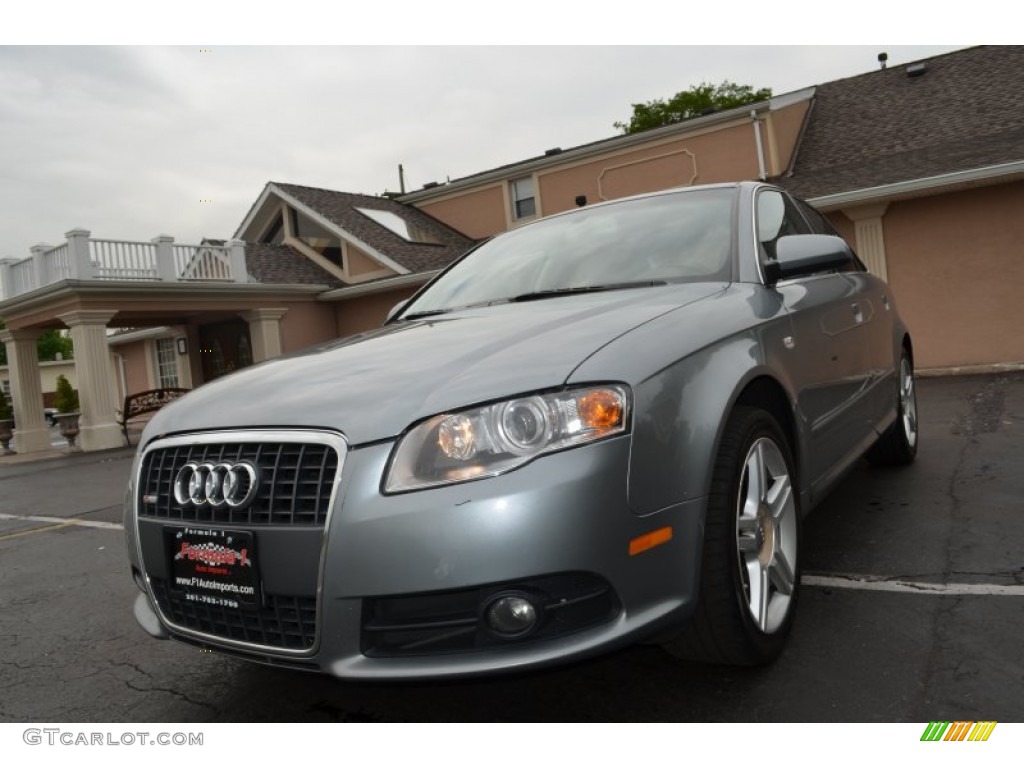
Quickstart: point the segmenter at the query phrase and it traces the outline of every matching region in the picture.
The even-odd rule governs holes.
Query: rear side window
[[[796,198],[795,202],[802,212],[808,221],[811,227],[812,233],[836,236],[837,237],[842,237],[823,214],[808,204]],[[866,271],[866,268],[856,255],[854,255],[854,260],[840,271]]]
[[[796,198],[795,202],[804,215],[810,225],[812,233],[825,235],[840,236],[839,234],[824,215],[808,204]]]

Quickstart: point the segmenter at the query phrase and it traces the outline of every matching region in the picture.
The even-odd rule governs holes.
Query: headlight
[[[630,392],[624,385],[601,385],[554,393],[526,396],[462,411],[437,415],[415,426],[401,438],[389,465],[384,484],[384,492],[391,493],[455,483],[497,475],[519,467],[544,454],[625,432],[629,424]]]

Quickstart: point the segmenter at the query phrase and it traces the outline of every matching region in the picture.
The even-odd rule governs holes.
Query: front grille
[[[307,650],[313,648],[316,632],[316,599],[312,597],[299,597],[265,594],[263,607],[246,607],[230,608],[187,600],[169,589],[166,580],[151,577],[150,581],[157,604],[165,617],[176,625],[207,634],[246,643],[297,650]]]
[[[140,516],[175,521],[237,525],[324,525],[339,461],[338,453],[332,446],[321,443],[276,442],[186,443],[153,450],[145,455],[139,482]],[[255,465],[260,473],[259,490],[253,500],[245,509],[215,508],[208,504],[180,506],[174,498],[173,487],[177,472],[188,462],[236,462],[244,459]]]
[[[363,600],[362,652],[372,657],[416,656],[473,651],[552,639],[609,621],[620,613],[620,604],[611,586],[597,575],[585,573],[564,573],[512,583],[488,585],[471,589],[403,597],[386,597]],[[512,639],[498,636],[487,630],[482,611],[494,596],[510,592],[529,596],[540,609],[541,620],[538,627],[528,636]]]

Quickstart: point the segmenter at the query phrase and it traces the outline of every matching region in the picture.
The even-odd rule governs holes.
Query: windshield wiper
[[[443,314],[454,311],[454,308],[441,308],[411,313],[407,315],[403,315],[393,318],[395,320],[411,320]]]
[[[646,287],[667,285],[668,281],[660,280],[638,281],[599,285],[591,285],[548,289],[502,298],[458,306],[426,310],[398,316],[393,320],[412,320],[444,314],[467,309],[472,309],[500,304],[538,300],[559,296]]]
[[[531,301],[560,296],[618,290],[642,287],[649,287],[667,285],[665,280],[652,280],[650,281],[638,281],[599,285],[591,285],[548,289],[522,294],[512,297],[507,301],[514,302]]]

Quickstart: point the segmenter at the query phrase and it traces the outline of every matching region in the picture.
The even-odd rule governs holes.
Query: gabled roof
[[[267,284],[288,284],[292,285],[305,284],[323,285],[332,288],[340,287],[344,284],[335,276],[323,269],[312,261],[286,245],[274,245],[254,243],[247,243],[245,247],[246,267],[251,278],[257,282]]]
[[[276,188],[319,214],[342,230],[370,247],[372,256],[376,251],[413,273],[433,270],[446,266],[473,245],[474,241],[417,208],[383,197],[335,191],[291,184],[273,182],[268,186]],[[411,243],[355,209],[358,207],[387,211],[400,217],[429,233],[438,240],[439,244]]]
[[[912,77],[913,65],[900,65],[818,86],[808,124],[790,175],[778,181],[801,197],[810,199],[975,169],[996,167],[1024,159],[1024,46],[987,46],[967,49],[923,60],[924,71]]]

